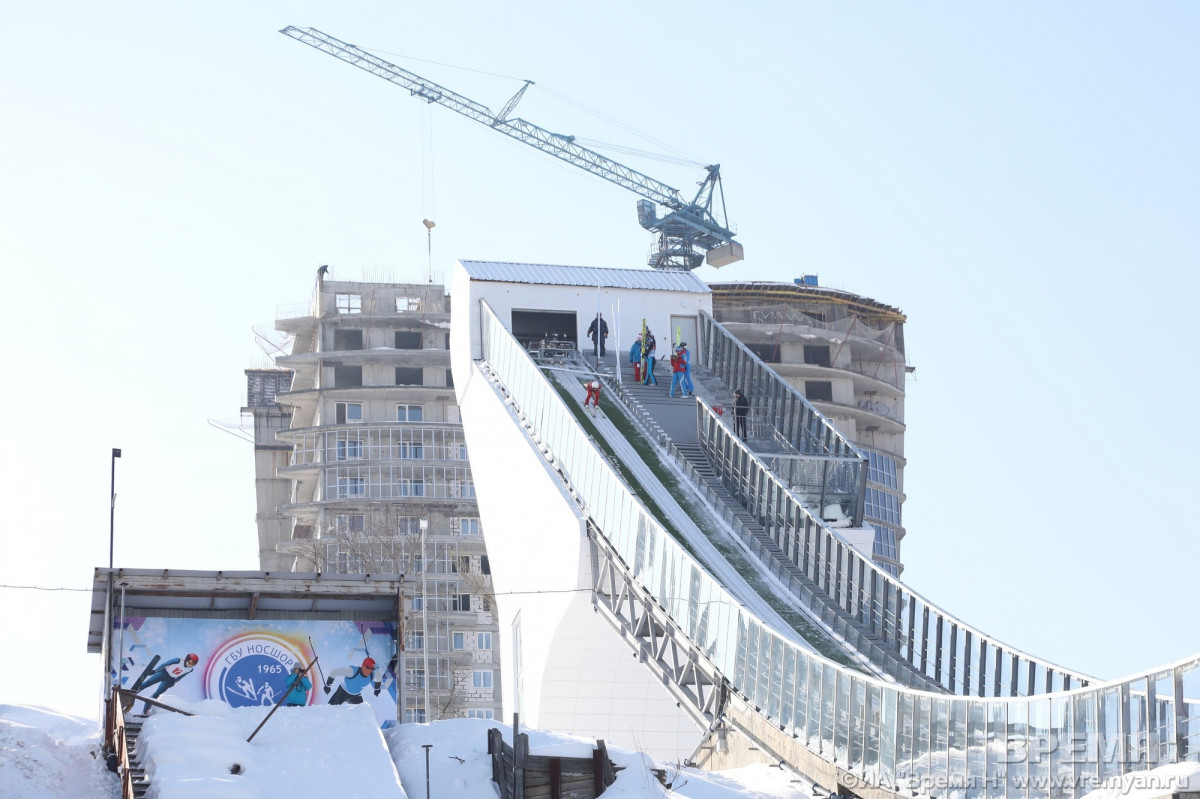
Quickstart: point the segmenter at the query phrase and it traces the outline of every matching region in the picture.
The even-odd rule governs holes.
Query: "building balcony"
[[[300,510],[306,507],[353,506],[383,502],[413,502],[458,504],[474,506],[476,502],[475,485],[468,465],[448,466],[413,461],[404,463],[350,462],[328,465],[320,473],[297,482],[292,496],[293,502],[280,508],[287,515],[300,515]]]
[[[277,439],[292,445],[292,461],[280,473],[313,470],[325,466],[370,463],[399,464],[451,462],[467,466],[468,458],[461,425],[396,422],[384,424],[359,424],[314,428],[284,430],[277,433]]]
[[[283,368],[295,369],[306,367],[315,369],[324,366],[387,364],[418,367],[423,366],[435,366],[450,367],[450,353],[448,349],[431,347],[419,349],[384,347],[366,349],[332,350],[317,352],[304,352],[276,358],[276,363]]]
[[[851,404],[825,400],[815,400],[808,398],[810,402],[823,414],[831,419],[848,418],[853,420],[857,434],[860,435],[864,432],[876,432],[884,434],[902,434],[906,429],[906,425],[898,418],[899,414],[881,400],[862,398]]]

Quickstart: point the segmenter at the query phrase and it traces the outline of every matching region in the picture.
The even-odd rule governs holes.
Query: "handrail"
[[[729,429],[703,400],[698,400],[701,446],[719,477],[797,567],[824,592],[827,601],[858,619],[864,629],[882,639],[882,647],[953,694],[981,696],[1021,696],[1067,689],[1074,683],[1084,688],[1094,679],[1034,657],[1001,642],[949,614],[875,564],[834,529],[827,526],[796,495],[792,487]]]
[[[914,796],[921,793],[953,797],[995,795],[991,788],[1005,789],[1007,799],[1052,799],[1081,796],[1105,778],[1170,762],[1199,759],[1195,718],[1200,708],[1200,655],[1120,680],[1037,696],[954,696],[915,690],[848,669],[791,642],[750,612],[683,549],[628,488],[536,365],[484,301],[480,301],[482,357],[500,392],[538,440],[539,445],[629,575],[675,623],[709,665],[774,728],[802,743],[808,751],[867,784]],[[834,534],[816,537],[826,550],[809,571],[829,584],[841,574],[830,565],[848,563],[844,541]],[[878,593],[884,585],[875,575],[873,603],[889,601]]]
[[[105,703],[105,754],[108,768],[119,775],[122,789],[122,799],[135,799],[124,720],[124,715],[121,709],[120,695],[123,689],[114,686]]]

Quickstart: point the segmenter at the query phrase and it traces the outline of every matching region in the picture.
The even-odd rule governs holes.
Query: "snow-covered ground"
[[[197,716],[157,713],[146,720],[139,743],[146,771],[155,774],[155,796],[161,799],[334,797],[353,795],[422,799],[426,794],[426,743],[429,748],[429,796],[434,797],[497,797],[486,748],[487,730],[498,726],[510,741],[512,729],[494,721],[464,718],[421,725],[400,725],[381,732],[369,708],[350,706],[322,706],[280,709],[249,744],[245,740],[266,715],[261,708],[233,708],[213,700],[193,704],[177,703]],[[100,755],[102,741],[97,721],[34,706],[0,705],[0,796],[10,799],[69,797],[73,799],[110,799],[120,796],[118,779],[107,770]],[[609,747],[609,756],[622,769],[604,796],[619,799],[668,796],[689,799],[811,799],[809,784],[778,768],[759,765],[717,774],[650,762],[643,754]],[[593,741],[523,729],[529,735],[531,753],[590,757]],[[650,769],[664,768],[673,787],[667,791]]]
[[[344,705],[280,709],[249,744],[246,739],[266,716],[262,708],[231,708],[221,702],[210,700],[193,704],[177,703],[197,716],[158,713],[146,720],[139,743],[145,768],[155,775],[155,799],[288,799],[369,795],[375,799],[423,799],[426,795],[426,746],[430,797],[497,797],[486,747],[487,729],[499,727],[511,742],[511,728],[490,720],[466,719],[396,726],[381,732],[369,707]],[[102,740],[97,721],[33,706],[0,704],[0,798],[15,799],[66,797],[73,799],[115,799],[121,795],[118,778],[107,770],[100,754]],[[715,774],[652,762],[642,754],[609,747],[609,755],[622,770],[603,796],[618,799],[678,797],[682,799],[812,799],[810,783],[776,767],[757,765]],[[1200,764],[1186,762],[1128,776],[1088,795],[1087,799],[1151,799],[1173,793],[1200,791]],[[532,754],[590,757],[593,741],[526,729]],[[664,788],[653,774],[652,768],[665,768],[670,788]]]

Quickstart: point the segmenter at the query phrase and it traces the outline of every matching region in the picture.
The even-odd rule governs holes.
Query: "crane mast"
[[[713,206],[718,196],[721,202],[720,213],[724,220],[724,203],[719,165],[710,165],[694,198],[689,202],[674,188],[576,143],[575,137],[552,132],[519,118],[508,118],[531,82],[527,81],[498,114],[477,102],[316,29],[290,26],[279,32],[398,85],[430,103],[438,103],[510,137],[627,189],[645,198],[638,202],[638,219],[643,228],[658,234],[657,246],[648,263],[656,269],[691,270],[705,262],[718,267],[742,260],[742,245],[734,240],[734,234],[714,217]],[[669,210],[662,218],[658,217],[657,204]]]

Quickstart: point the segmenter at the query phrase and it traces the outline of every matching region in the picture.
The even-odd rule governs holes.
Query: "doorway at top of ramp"
[[[529,349],[529,345],[547,339],[555,339],[561,341],[570,341],[578,351],[579,340],[577,315],[575,311],[560,311],[512,309],[511,333],[525,349]]]

